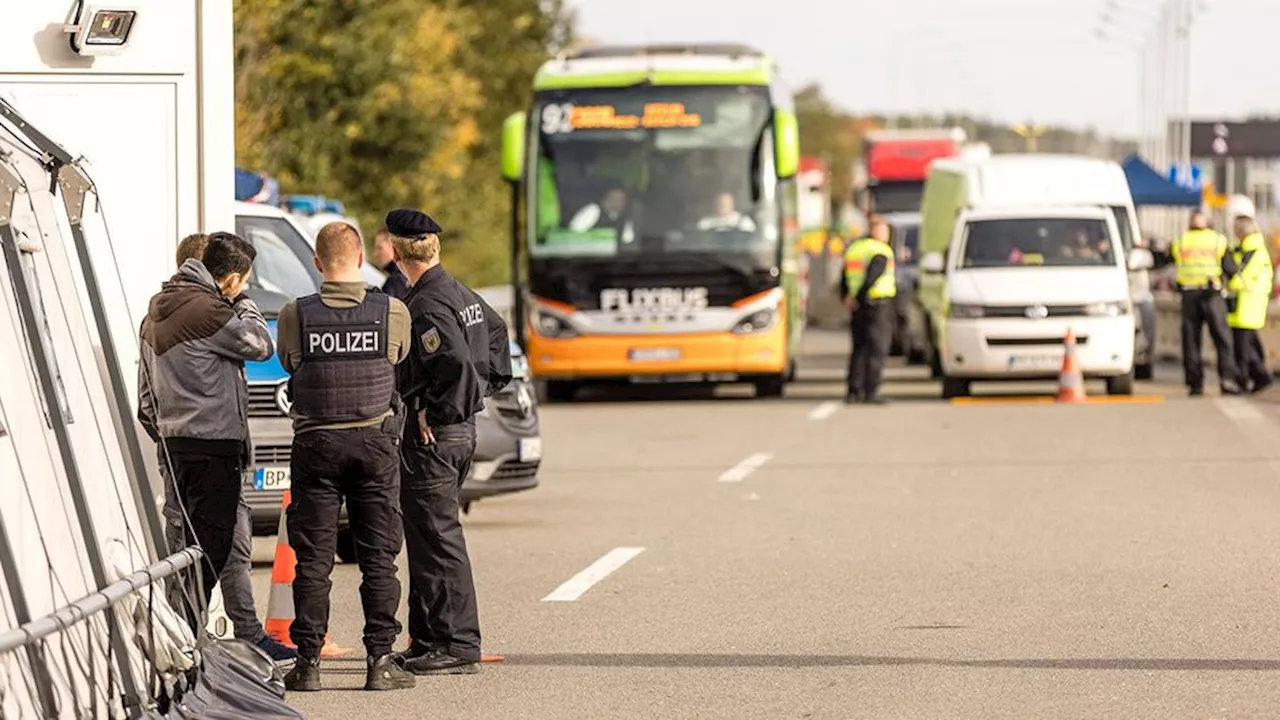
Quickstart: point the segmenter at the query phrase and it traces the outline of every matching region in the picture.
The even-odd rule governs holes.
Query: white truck
[[[1136,349],[1141,343],[1130,293],[1129,272],[1150,269],[1153,259],[1147,250],[1132,248],[1136,230],[1132,200],[1123,173],[1115,162],[1075,156],[999,155],[988,158],[939,160],[931,167],[922,208],[919,289],[912,315],[913,340],[921,343],[936,374],[942,378],[944,398],[968,395],[974,380],[1023,380],[1056,378],[1063,362],[1063,340],[1069,329],[1075,333],[1084,376],[1105,379],[1110,394],[1132,394]]]

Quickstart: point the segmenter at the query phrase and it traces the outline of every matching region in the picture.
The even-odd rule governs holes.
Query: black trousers
[[[1181,298],[1181,338],[1185,384],[1193,390],[1204,390],[1204,373],[1202,351],[1202,328],[1207,325],[1209,333],[1216,350],[1219,384],[1233,383],[1240,384],[1231,337],[1226,320],[1226,302],[1217,290],[1204,290],[1183,290]]]
[[[408,628],[414,643],[420,647],[444,651],[459,659],[479,661],[481,641],[476,594],[470,561],[460,518],[459,492],[473,461],[476,445],[475,422],[433,428],[435,443],[422,445],[412,413],[403,445],[405,472],[401,493],[410,582]]]
[[[862,400],[878,396],[883,377],[884,362],[890,348],[896,316],[893,300],[874,300],[859,307],[851,316],[852,347],[847,374],[847,392]]]
[[[175,489],[191,522],[184,525],[186,546],[198,542],[206,555],[200,562],[204,605],[208,605],[213,588],[226,565],[233,545],[238,507],[241,499],[243,460],[241,455],[227,456],[201,453],[179,448],[176,442],[171,444],[167,454],[172,466]],[[193,584],[188,586],[192,598],[198,597]],[[203,626],[197,621],[191,626],[197,630]],[[188,611],[188,620],[192,620]]]
[[[337,430],[315,430],[294,435],[291,464],[292,501],[287,512],[289,541],[298,558],[292,590],[296,614],[289,633],[301,656],[318,659],[328,629],[332,572],[340,511],[344,498],[363,582],[359,589],[365,621],[364,642],[369,656],[376,657],[389,653],[402,627],[396,618],[401,592],[395,561],[403,541],[403,526],[399,504],[399,440],[378,427]]]
[[[1260,338],[1260,334],[1257,330],[1233,328],[1232,332],[1235,357],[1242,381],[1247,381],[1254,387],[1269,384],[1272,380],[1271,372],[1268,367],[1265,350]]]

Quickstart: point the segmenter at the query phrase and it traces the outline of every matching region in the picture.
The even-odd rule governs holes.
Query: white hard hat
[[[1226,214],[1228,218],[1233,220],[1238,217],[1245,217],[1252,218],[1256,216],[1256,208],[1252,199],[1244,195],[1233,195],[1228,201]]]

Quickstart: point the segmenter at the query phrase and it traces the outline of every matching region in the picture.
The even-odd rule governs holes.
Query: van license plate
[[[255,472],[254,481],[255,488],[259,490],[283,490],[290,489],[291,483],[290,468],[286,467],[278,468],[257,468]]]
[[[1063,359],[1061,354],[1043,354],[1041,355],[1021,355],[1009,357],[1008,366],[1010,370],[1039,370],[1060,369]]]
[[[540,460],[541,456],[541,438],[523,438],[519,440],[519,449],[518,453],[520,462],[528,462]]]
[[[681,359],[681,352],[679,348],[639,348],[633,349],[629,352],[629,359],[633,361],[672,361]]]

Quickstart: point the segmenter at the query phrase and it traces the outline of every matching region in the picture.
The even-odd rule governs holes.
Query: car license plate
[[[519,460],[522,462],[529,462],[541,459],[541,438],[523,438],[519,440]]]
[[[290,468],[286,467],[279,468],[257,468],[255,472],[254,481],[255,488],[259,490],[281,490],[290,489],[291,485]]]
[[[681,352],[679,348],[640,348],[636,349],[632,349],[629,354],[629,359],[633,361],[670,361],[679,360],[681,356]]]
[[[1008,363],[1009,369],[1035,370],[1060,369],[1063,359],[1061,354],[1038,354],[1036,355],[1019,355],[1010,357]]]

